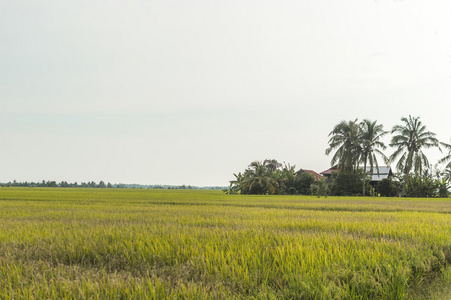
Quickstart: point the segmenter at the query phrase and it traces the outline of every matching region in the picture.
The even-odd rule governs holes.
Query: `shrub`
[[[336,172],[332,173],[332,182],[330,191],[331,195],[344,196],[361,195],[362,187],[363,173],[361,170],[357,170],[356,172],[348,174],[341,172],[340,173]],[[370,188],[369,180],[367,180],[365,189],[367,194],[369,194]]]
[[[399,183],[394,181],[390,178],[385,178],[383,179],[377,183],[376,188],[377,193],[385,197],[392,197],[397,196],[400,191],[399,187]]]

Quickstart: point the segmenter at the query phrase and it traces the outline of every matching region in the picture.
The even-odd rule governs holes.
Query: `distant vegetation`
[[[333,128],[329,135],[329,146],[324,153],[328,155],[332,153],[331,166],[336,166],[337,170],[331,177],[316,181],[307,178],[306,174],[297,173],[291,165],[283,166],[274,159],[269,160],[252,162],[243,173],[234,174],[235,179],[231,181],[227,193],[234,194],[310,194],[319,196],[336,195],[408,196],[413,197],[449,197],[451,174],[451,145],[440,141],[435,137],[435,133],[428,131],[418,117],[410,117],[401,119],[401,124],[394,126],[390,132],[384,131],[383,125],[366,119],[361,122],[357,120],[351,121],[342,121]],[[390,165],[396,163],[397,174],[392,178],[382,180],[375,185],[369,185],[369,174],[377,173],[381,164],[378,158],[385,164]],[[448,154],[438,161],[433,169],[423,150],[430,148],[436,148],[448,151]],[[391,156],[386,156],[382,151],[388,147],[382,142],[382,138],[389,133],[393,134],[389,146],[395,149]],[[439,169],[441,165],[445,165],[443,169]]]
[[[235,180],[231,181],[229,189],[225,192],[229,194],[268,194],[273,195],[277,194],[294,195],[302,194],[307,195],[311,193],[311,185],[314,183],[315,179],[313,175],[303,172],[295,172],[294,167],[287,165],[283,165],[276,160],[272,159],[267,159],[262,162],[256,161],[251,163],[248,168],[243,173],[234,174]]]
[[[70,183],[63,181],[59,182],[53,181],[31,182],[18,182],[15,180],[12,182],[4,183],[0,183],[0,187],[58,187],[69,188],[67,187],[76,188],[119,188],[142,189],[191,189],[214,190],[222,190],[226,188],[222,186],[213,186],[201,187],[188,185],[153,185],[131,184],[125,184],[121,183],[117,184],[106,183],[106,185],[104,181],[97,183],[93,181],[77,183],[78,182]]]

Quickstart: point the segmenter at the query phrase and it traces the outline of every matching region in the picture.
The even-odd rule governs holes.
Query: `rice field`
[[[447,199],[349,198],[318,198],[303,196],[256,196],[226,195],[219,191],[35,188],[0,188],[0,299],[304,299],[412,299],[411,288],[429,284],[447,270],[451,260],[451,201]]]

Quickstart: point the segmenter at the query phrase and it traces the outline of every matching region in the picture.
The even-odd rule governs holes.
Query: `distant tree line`
[[[251,163],[243,173],[234,174],[235,180],[230,181],[230,186],[226,192],[230,194],[291,194],[338,195],[406,196],[411,197],[449,197],[451,174],[451,145],[440,141],[435,137],[435,133],[428,131],[418,117],[401,117],[401,124],[395,125],[390,132],[383,129],[383,125],[366,119],[360,122],[357,119],[353,121],[342,121],[333,128],[329,135],[329,147],[325,150],[326,155],[332,154],[331,165],[338,169],[328,178],[317,180],[310,179],[310,185],[305,173],[295,172],[293,167],[283,166],[275,160],[256,161]],[[370,185],[370,174],[379,174],[379,167],[378,156],[388,165],[396,163],[397,172],[393,178],[384,179],[376,184]],[[429,148],[445,149],[449,152],[432,167],[423,151]],[[388,149],[381,139],[389,133],[393,134],[389,146],[395,149],[391,156],[387,156],[381,151]]]
[[[66,181],[57,182],[55,181],[46,181],[44,180],[40,182],[32,182],[34,181],[28,182],[29,181],[22,182],[18,182],[14,179],[13,182],[4,183],[0,183],[0,187],[62,187],[85,188],[114,188],[119,186],[117,185],[112,185],[109,181],[106,185],[104,181],[97,183],[93,181],[77,183],[78,182],[70,183]]]
[[[20,182],[13,180],[12,182],[0,183],[0,187],[43,187],[82,188],[119,188],[142,189],[195,189],[222,190],[227,187],[219,186],[200,187],[188,185],[153,185],[131,184],[127,184],[121,183],[117,184],[105,183],[103,180],[98,183],[93,181],[77,183],[78,182],[70,183],[66,181],[57,182],[55,181],[48,181],[34,182],[30,181]]]

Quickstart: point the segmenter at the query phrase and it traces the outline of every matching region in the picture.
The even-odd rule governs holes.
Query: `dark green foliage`
[[[449,184],[444,178],[438,179],[434,179],[429,176],[416,176],[412,175],[408,177],[406,188],[406,196],[411,197],[440,197],[444,198],[449,196]]]
[[[446,149],[448,150],[448,154],[444,157],[438,161],[439,164],[446,163],[445,169],[451,169],[451,144],[446,143],[442,142],[440,142],[440,145]]]
[[[250,164],[248,168],[242,173],[234,174],[235,180],[230,181],[230,185],[226,193],[231,194],[268,194],[272,195],[276,194],[291,195],[307,195],[311,193],[310,188],[314,181],[313,175],[303,172],[295,172],[294,166],[285,165],[282,169],[282,164],[278,163],[275,159],[269,160],[268,159],[262,162],[255,161]]]
[[[235,180],[230,181],[230,185],[228,190],[225,192],[228,194],[236,194],[240,193],[244,185],[244,177],[241,173],[235,174],[236,173],[232,174],[235,176]]]
[[[397,135],[392,136],[390,146],[396,148],[395,152],[390,157],[391,162],[398,158],[397,169],[403,172],[404,176],[401,194],[403,196],[408,193],[406,189],[409,179],[409,174],[413,171],[416,177],[415,181],[422,180],[418,178],[422,173],[424,168],[429,167],[429,162],[426,156],[423,152],[423,149],[435,147],[439,147],[439,142],[435,137],[435,133],[426,130],[426,128],[419,119],[419,117],[414,117],[410,116],[407,118],[401,118],[403,125],[395,125],[390,133]],[[418,186],[419,182],[411,182],[411,193],[416,194],[419,188],[421,191],[423,188]]]
[[[294,167],[286,167],[278,174],[279,178],[279,184],[280,188],[279,193],[284,194],[290,195],[294,195],[298,194],[298,192],[297,188],[299,184],[299,177],[294,171]]]
[[[356,172],[347,174],[340,172],[341,173],[336,172],[332,173],[332,181],[331,185],[330,190],[331,195],[340,196],[344,196],[361,195],[362,190],[362,186],[363,174],[362,170],[357,170]],[[368,193],[371,188],[369,182],[370,181],[366,181],[365,189]]]
[[[49,187],[57,187],[57,185],[56,181],[50,181],[48,184]]]
[[[315,179],[313,175],[303,172],[297,174],[298,178],[298,184],[297,188],[298,194],[303,195],[307,195],[311,193],[310,187],[315,181]]]
[[[377,148],[386,149],[385,145],[380,139],[389,132],[383,130],[383,124],[377,124],[377,120],[373,122],[367,119],[366,119],[359,125],[361,126],[360,143],[360,157],[361,155],[360,161],[363,162],[364,167],[363,168],[363,178],[366,179],[367,163],[370,168],[370,172],[372,172],[374,167],[378,172],[379,168],[377,160],[375,153],[379,154],[386,162],[389,159]],[[367,183],[365,179],[362,183],[362,194],[364,197]],[[374,188],[371,189],[374,191]]]
[[[326,154],[328,155],[335,151],[331,161],[331,165],[337,164],[338,168],[341,173],[349,175],[356,172],[359,168],[359,164],[363,163],[363,173],[361,184],[360,192],[363,196],[368,190],[367,181],[365,175],[367,164],[372,172],[374,167],[378,171],[378,164],[376,154],[380,155],[387,162],[387,157],[377,148],[386,149],[386,145],[380,139],[389,132],[383,130],[383,125],[373,121],[366,119],[357,124],[357,119],[353,121],[343,121],[336,125],[330,134],[329,146],[326,150]]]
[[[334,128],[329,134],[329,147],[325,152],[328,156],[332,151],[336,151],[333,156],[331,161],[331,165],[338,164],[338,167],[341,172],[348,174],[352,172],[357,168],[360,157],[360,141],[361,129],[356,119],[355,121],[342,121],[334,127]]]
[[[387,197],[393,197],[398,195],[400,191],[400,189],[399,182],[394,181],[390,178],[385,178],[376,184],[376,191],[380,196]]]
[[[270,194],[272,195],[277,193],[279,186],[275,172],[278,170],[278,165],[277,161],[273,160],[266,160],[262,163],[257,161],[252,162],[249,166],[249,168],[245,170],[244,175],[244,185],[242,186],[241,193],[246,194]]]
[[[378,148],[382,149],[386,148],[381,139],[387,132],[383,130],[383,126],[366,119],[359,124],[357,120],[351,121],[343,121],[336,125],[329,135],[329,146],[326,150],[327,155],[334,152],[331,162],[332,166],[337,164],[340,175],[334,177],[331,186],[331,193],[335,195],[354,195],[361,194],[365,195],[369,189],[374,196],[375,190],[384,196],[393,196],[399,193],[403,196],[420,197],[429,197],[436,196],[446,197],[448,193],[448,188],[445,181],[442,182],[440,178],[436,180],[424,175],[424,171],[429,168],[429,162],[422,150],[441,146],[449,150],[448,155],[441,159],[438,163],[448,163],[447,168],[451,170],[451,144],[439,142],[435,137],[435,133],[428,131],[418,117],[409,116],[408,118],[401,118],[402,124],[394,126],[391,131],[392,135],[390,146],[395,148],[395,152],[388,159]],[[359,168],[359,164],[363,164],[364,173],[368,164],[370,171],[379,168],[375,153],[383,157],[387,164],[397,161],[396,168],[403,174],[403,178],[399,181],[402,189],[398,192],[398,186],[392,182],[382,182],[379,186],[368,188],[365,173],[360,180],[361,186],[360,193],[354,187],[359,180],[355,174]],[[412,172],[416,177],[409,178]],[[444,177],[449,178],[450,173]],[[409,184],[409,191],[406,190]]]
[[[449,196],[449,184],[445,178],[440,179],[442,180],[437,180],[438,190],[439,197],[444,198],[450,197]]]
[[[434,197],[438,196],[438,181],[433,179],[428,176],[409,176],[407,180],[406,189],[406,197]]]
[[[236,180],[230,181],[229,189],[225,193],[232,194],[277,194],[280,188],[279,179],[281,172],[280,167],[282,165],[273,159],[268,161],[268,159],[262,162],[258,161],[252,162],[242,175],[242,173],[234,174]]]
[[[324,177],[323,177],[319,180],[315,181],[311,184],[310,189],[312,196],[316,196],[319,198],[322,196],[327,197],[329,192],[329,185],[330,183],[328,179]]]

